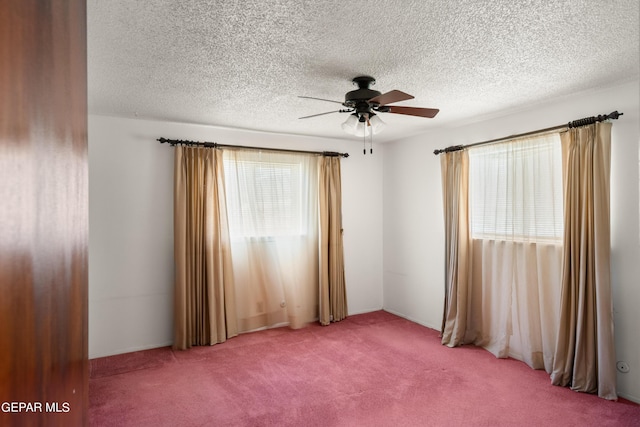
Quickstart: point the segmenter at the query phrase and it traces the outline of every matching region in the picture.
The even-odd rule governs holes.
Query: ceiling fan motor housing
[[[345,94],[345,100],[344,105],[350,108],[354,108],[358,113],[370,112],[370,105],[368,100],[380,95],[382,93],[380,92],[369,88],[370,85],[375,84],[375,78],[368,76],[360,76],[353,79],[353,83],[358,85],[358,89],[349,92]]]

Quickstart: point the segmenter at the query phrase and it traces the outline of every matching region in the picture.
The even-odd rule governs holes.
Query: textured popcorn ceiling
[[[349,138],[339,127],[348,115],[336,113],[300,121],[298,117],[335,110],[341,105],[296,97],[302,95],[343,101],[345,92],[355,89],[350,79],[363,74],[374,76],[378,82],[372,88],[383,92],[396,89],[415,95],[415,99],[396,104],[441,109],[435,120],[391,114],[379,114],[388,126],[375,140],[393,140],[451,123],[499,113],[573,93],[639,78],[639,0],[459,1],[431,0],[414,1],[274,0],[211,1],[195,0],[88,0],[88,64],[90,113],[206,124],[273,132]]]

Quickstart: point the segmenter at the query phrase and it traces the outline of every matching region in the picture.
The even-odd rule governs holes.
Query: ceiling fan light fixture
[[[356,133],[356,129],[359,122],[358,123],[358,118],[356,113],[350,115],[349,116],[346,121],[342,124],[342,129],[348,134],[352,135]]]
[[[377,115],[373,114],[371,114],[369,121],[371,125],[371,130],[374,135],[378,134],[383,130],[386,125],[386,123],[381,120]]]
[[[355,129],[355,136],[360,137],[364,137],[369,135],[370,133],[370,126],[368,126],[366,122],[364,122],[358,121],[358,122]]]

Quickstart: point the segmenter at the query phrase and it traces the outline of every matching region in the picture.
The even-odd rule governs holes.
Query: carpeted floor
[[[98,426],[470,426],[640,426],[640,406],[624,400],[612,402],[551,385],[545,371],[534,371],[521,362],[509,359],[497,359],[485,350],[471,346],[453,349],[441,345],[437,332],[383,311],[354,316],[327,327],[314,325],[298,330],[282,328],[241,335],[222,344],[177,352],[164,348],[91,360],[89,423]]]

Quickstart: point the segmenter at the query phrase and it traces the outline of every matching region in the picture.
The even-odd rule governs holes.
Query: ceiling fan
[[[398,90],[393,90],[383,94],[369,87],[375,83],[375,79],[370,76],[357,76],[352,81],[359,88],[346,93],[344,102],[330,100],[307,96],[299,96],[300,98],[313,99],[341,104],[346,108],[302,117],[299,119],[305,119],[338,112],[343,113],[351,113],[348,119],[342,125],[343,130],[350,134],[358,136],[366,136],[370,134],[378,134],[385,124],[375,113],[393,113],[419,117],[434,118],[440,110],[436,109],[401,106],[390,106],[390,104],[415,98],[413,96]]]

